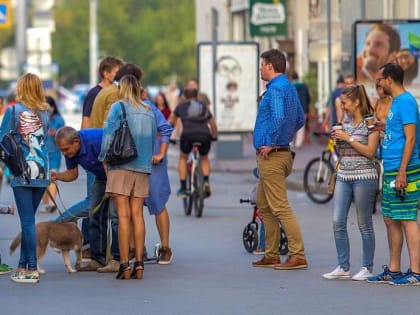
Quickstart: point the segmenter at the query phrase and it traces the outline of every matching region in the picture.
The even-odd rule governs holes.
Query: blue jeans
[[[21,225],[22,236],[19,262],[17,267],[20,268],[30,270],[37,270],[37,260],[36,256],[37,240],[35,221],[35,214],[44,194],[46,187],[38,187],[16,186],[13,187],[13,191]]]
[[[350,248],[347,227],[347,220],[349,211],[352,201],[354,201],[357,216],[357,220],[362,239],[362,266],[367,268],[372,273],[375,247],[375,238],[372,219],[373,208],[378,187],[378,180],[365,180],[345,181],[337,180],[334,194],[333,217],[333,228],[338,260],[339,265],[346,271],[350,269]]]
[[[106,180],[101,180],[95,179],[92,190],[92,196],[89,214],[89,239],[91,255],[92,259],[93,259],[104,265],[106,264],[107,233],[108,219],[110,219],[111,227],[111,254],[113,258],[118,261],[120,258],[118,242],[118,220],[116,208],[113,201],[107,198],[93,214],[92,211],[101,201],[105,193],[106,184]]]
[[[89,208],[90,202],[92,198],[92,189],[96,176],[92,172],[86,171],[87,175],[86,180],[86,188],[87,194],[86,198],[80,201],[73,205],[64,212],[63,212],[62,216],[58,217],[54,220],[58,222],[63,221],[68,222],[74,219],[74,217],[85,217],[82,221],[82,228],[83,242],[84,244],[88,243],[89,237],[88,231],[89,221],[88,217],[89,213]]]

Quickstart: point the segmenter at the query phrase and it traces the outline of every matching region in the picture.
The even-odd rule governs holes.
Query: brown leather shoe
[[[307,262],[305,258],[300,258],[293,256],[289,256],[286,262],[285,263],[281,263],[274,266],[274,269],[279,270],[285,270],[304,269],[308,267],[308,266]]]
[[[102,264],[97,261],[92,259],[88,264],[80,268],[78,271],[97,271],[98,267],[99,268],[105,267]]]
[[[268,258],[265,256],[263,256],[262,259],[255,261],[251,264],[255,267],[263,267],[272,268],[276,265],[280,264],[280,258]]]

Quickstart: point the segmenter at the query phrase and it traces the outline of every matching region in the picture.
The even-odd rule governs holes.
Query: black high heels
[[[144,262],[142,261],[136,261],[133,266],[131,273],[131,278],[134,279],[143,279],[144,266]]]
[[[126,263],[121,263],[119,269],[118,273],[116,277],[116,279],[120,279],[129,280],[131,277],[131,268],[129,264],[129,262],[124,262]]]

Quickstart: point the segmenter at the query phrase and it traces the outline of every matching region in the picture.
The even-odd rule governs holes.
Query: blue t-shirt
[[[411,124],[416,124],[416,143],[414,147],[412,156],[409,165],[415,164],[420,162],[419,155],[420,133],[420,124],[419,109],[415,99],[409,92],[405,92],[392,99],[392,104],[386,119],[386,125],[383,144],[383,162],[385,171],[398,171],[402,157],[405,143],[404,125]]]
[[[98,180],[106,180],[106,174],[102,162],[98,160],[99,153],[101,152],[101,146],[103,134],[103,130],[98,128],[92,128],[88,129],[83,129],[79,131],[80,143],[80,150],[75,156],[71,158],[65,157],[67,169],[72,169],[76,168],[80,164],[86,171],[90,171],[95,175]]]

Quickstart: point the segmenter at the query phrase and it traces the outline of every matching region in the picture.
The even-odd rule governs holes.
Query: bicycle
[[[321,204],[329,202],[332,198],[334,194],[329,194],[327,190],[331,177],[335,170],[334,166],[338,160],[338,153],[334,144],[334,140],[330,137],[325,148],[320,157],[316,157],[309,161],[305,168],[303,181],[304,189],[309,198],[316,203]],[[323,136],[330,136],[329,132],[312,132],[313,135],[318,137]]]
[[[304,189],[309,198],[316,203],[321,204],[327,203],[333,198],[333,194],[329,194],[327,190],[331,177],[335,170],[335,166],[338,160],[338,153],[332,138],[329,138],[326,146],[326,150],[322,151],[321,156],[310,160],[306,166],[304,172]],[[380,160],[376,159],[374,162],[379,177],[378,182],[378,189],[376,197],[376,200],[380,199],[382,184],[383,166]],[[326,136],[330,137],[330,132],[313,132],[313,136]],[[376,213],[376,201],[375,203],[373,209],[373,213]]]
[[[258,248],[259,240],[259,228],[263,223],[262,218],[255,203],[248,199],[240,199],[240,203],[249,203],[252,205],[254,205],[253,210],[252,220],[245,227],[243,231],[242,240],[243,240],[243,244],[246,250],[251,253]],[[286,255],[288,252],[288,239],[286,234],[284,230],[280,224],[280,238],[279,249],[280,255]]]
[[[199,142],[194,142],[192,151],[189,153],[187,161],[187,170],[186,185],[187,195],[183,199],[184,212],[187,216],[191,215],[193,205],[194,205],[195,215],[197,217],[201,217],[203,212],[204,204],[204,200],[206,196],[206,193],[204,189],[204,178],[201,165],[201,161],[200,157],[199,148],[202,144]]]

